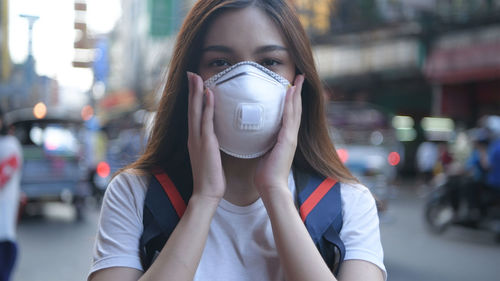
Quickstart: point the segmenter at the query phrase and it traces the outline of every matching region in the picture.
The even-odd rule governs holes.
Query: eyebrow
[[[288,51],[288,49],[282,46],[278,45],[267,45],[257,48],[257,50],[253,53],[258,54],[265,53],[275,51]],[[221,45],[212,45],[206,47],[202,49],[202,52],[210,52],[208,51],[227,53],[234,53],[234,50],[229,47]]]
[[[213,46],[209,46],[202,49],[202,52],[206,52],[211,51],[215,52],[232,53],[233,51],[232,49],[226,46],[220,45],[211,45]]]
[[[268,45],[260,47],[254,52],[257,54],[269,52],[276,51],[288,51],[288,49],[282,46],[278,45]]]

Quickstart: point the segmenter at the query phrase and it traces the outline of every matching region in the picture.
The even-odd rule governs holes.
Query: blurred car
[[[38,119],[33,116],[31,109],[24,109],[6,113],[7,124],[14,129],[14,135],[20,140],[23,151],[23,166],[21,182],[21,191],[27,204],[27,211],[29,206],[37,207],[46,202],[64,202],[74,205],[77,220],[83,218],[84,198],[87,194],[86,168],[83,163],[81,147],[78,136],[82,122],[80,118],[62,114],[56,110],[47,112],[45,117]]]
[[[146,133],[144,131],[144,122],[150,122],[151,116],[145,116],[145,110],[140,111],[128,112],[108,121],[106,125],[100,130],[99,135],[106,140],[100,142],[105,144],[105,151],[100,160],[96,162],[90,173],[89,179],[91,183],[93,196],[100,200],[104,194],[107,187],[114,174],[121,169],[137,160],[144,150],[146,143]]]
[[[398,169],[404,158],[404,149],[402,144],[397,140],[395,130],[392,125],[392,116],[386,113],[380,108],[374,105],[365,103],[337,102],[333,102],[328,105],[327,112],[327,116],[330,132],[330,136],[336,147],[339,156],[342,161],[353,174],[365,185],[369,188],[378,200],[380,210],[384,210],[388,197],[397,175]]]

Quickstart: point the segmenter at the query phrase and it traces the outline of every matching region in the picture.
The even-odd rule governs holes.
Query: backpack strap
[[[342,215],[340,189],[340,184],[334,180],[313,174],[293,170],[297,194],[296,198],[299,205],[299,212],[304,223],[315,244],[326,263],[336,275],[345,256],[345,247],[339,236],[343,224]],[[183,214],[192,191],[192,184],[181,181],[183,177],[171,178],[167,174],[160,170],[156,170],[151,178],[146,195],[143,214],[143,222],[144,230],[140,240],[140,251],[143,270],[146,271],[154,261],[178,223]]]
[[[185,200],[170,177],[161,170],[155,170],[151,178],[146,195],[143,213],[143,223],[144,229],[140,241],[140,255],[144,271],[146,271],[154,261],[178,223],[186,208],[186,202]],[[190,195],[184,195],[187,197]]]
[[[345,246],[339,235],[343,225],[340,185],[336,180],[315,174],[305,173],[294,169],[294,174],[296,182],[297,197],[299,206],[299,213],[309,233],[320,253],[330,269],[337,275],[340,268],[340,266],[345,256]]]
[[[186,207],[186,203],[181,196],[179,192],[170,178],[166,173],[160,173],[162,172],[154,174],[154,176],[160,184],[164,191],[167,195],[179,218],[182,217],[182,216],[185,211]]]

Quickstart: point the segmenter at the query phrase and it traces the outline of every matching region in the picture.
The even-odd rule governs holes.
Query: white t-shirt
[[[4,136],[0,135],[0,241],[15,241],[15,234],[19,202],[20,186],[22,159],[22,150],[21,146],[16,138],[8,135]]]
[[[284,274],[280,265],[269,218],[261,198],[248,206],[238,206],[222,199],[211,222],[208,238],[194,279],[195,281],[210,280],[227,281],[244,280],[284,280]],[[109,185],[103,203],[94,251],[93,263],[89,274],[104,268],[120,266],[142,270],[139,254],[139,240],[143,231],[143,207],[149,177],[125,173],[120,173]],[[383,252],[380,239],[378,217],[374,199],[367,188],[361,185],[353,185],[341,184],[341,192],[343,216],[343,225],[340,236],[346,247],[345,260],[358,259],[370,262],[378,266],[386,274],[383,262]],[[290,173],[289,185],[294,195],[295,184]]]

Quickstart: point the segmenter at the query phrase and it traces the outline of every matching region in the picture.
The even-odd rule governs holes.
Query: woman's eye
[[[219,59],[212,61],[209,65],[213,67],[223,67],[231,65],[226,60],[220,59]]]
[[[272,59],[267,59],[263,60],[261,64],[266,67],[279,65],[280,63],[279,61]]]

